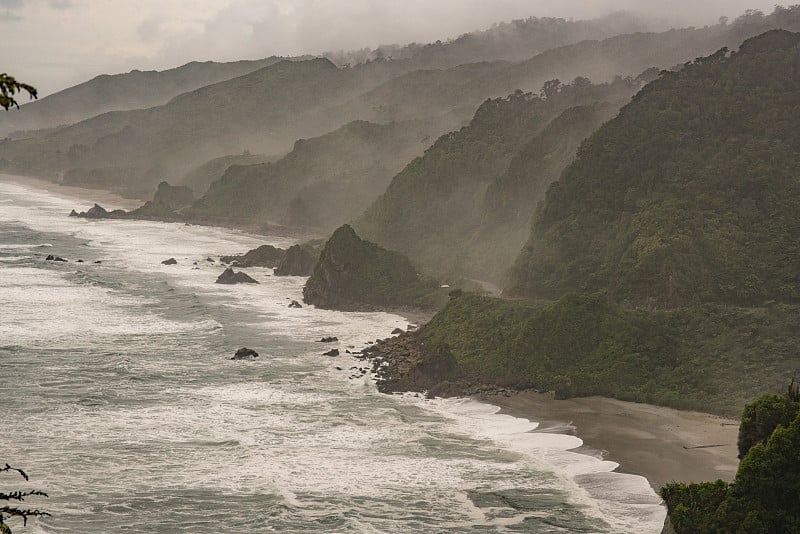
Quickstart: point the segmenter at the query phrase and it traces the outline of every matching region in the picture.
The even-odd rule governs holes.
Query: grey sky
[[[44,95],[100,74],[123,72],[135,68],[144,70],[169,68],[194,60],[228,60],[371,47],[381,44],[432,41],[487,27],[494,22],[532,16],[550,16],[590,18],[620,9],[654,15],[679,24],[703,25],[713,23],[722,15],[736,17],[750,7],[771,13],[776,0],[516,0],[0,0],[0,28],[9,51],[0,69],[38,87]]]

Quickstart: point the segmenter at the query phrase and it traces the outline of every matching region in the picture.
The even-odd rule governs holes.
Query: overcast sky
[[[5,53],[0,69],[38,87],[43,95],[80,82],[99,74],[125,72],[135,68],[145,70],[170,68],[194,60],[229,60],[320,52],[325,50],[354,49],[392,43],[428,42],[487,27],[494,22],[532,16],[556,16],[570,18],[591,18],[621,9],[653,15],[683,24],[703,25],[713,23],[723,14],[734,18],[750,7],[770,12],[777,0],[320,0],[0,0],[0,32],[3,36]]]

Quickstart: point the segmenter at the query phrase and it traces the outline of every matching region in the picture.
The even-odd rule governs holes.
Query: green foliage
[[[19,108],[19,105],[14,95],[20,94],[24,91],[28,93],[31,99],[38,99],[38,92],[36,88],[28,84],[18,81],[13,77],[5,73],[0,73],[0,106],[7,110],[13,107]]]
[[[594,85],[582,78],[566,85],[554,79],[540,97],[518,91],[505,98],[487,100],[479,108],[468,126],[440,137],[433,146],[394,177],[385,193],[372,204],[355,224],[359,232],[367,238],[407,255],[425,269],[438,275],[483,277],[499,280],[528,235],[531,209],[546,187],[572,159],[579,143],[631,96],[639,86],[635,80],[617,79],[614,83]],[[607,100],[614,103],[594,107],[595,102]]]
[[[782,395],[768,394],[760,397],[745,407],[740,426],[738,440],[739,459],[743,459],[755,444],[766,442],[778,425],[788,426],[800,412],[800,402],[786,394]]]
[[[548,190],[544,205],[536,217],[531,239],[515,265],[511,293],[553,299],[567,292],[607,290],[614,300],[638,306],[672,307],[702,302],[716,302],[750,306],[770,301],[800,302],[800,284],[795,267],[800,261],[800,220],[794,215],[800,208],[800,185],[795,176],[800,163],[800,131],[794,121],[800,102],[800,78],[797,74],[800,35],[775,30],[745,42],[736,54],[723,49],[708,58],[701,58],[677,72],[666,73],[643,89],[617,117],[602,127],[581,148],[577,159]]]
[[[660,493],[669,511],[669,517],[675,531],[680,534],[687,533],[698,534],[712,532],[711,518],[708,513],[709,510],[716,510],[725,499],[729,489],[729,484],[721,480],[696,484],[686,484],[674,482],[668,484],[661,489]]]
[[[739,534],[759,534],[800,531],[800,429],[800,412],[785,426],[779,425],[772,431],[768,441],[754,445],[742,460],[734,482],[730,485],[722,482],[697,484],[669,484],[660,491],[667,506],[671,521],[678,534],[732,533]]]
[[[798,341],[796,325],[800,318],[800,307],[778,306],[767,309],[728,308],[720,306],[699,306],[670,311],[654,312],[626,309],[612,303],[602,294],[589,295],[569,294],[556,302],[517,300],[509,301],[466,294],[453,300],[420,330],[421,339],[429,349],[447,346],[462,368],[477,381],[548,390],[564,389],[564,395],[601,395],[621,399],[717,413],[731,416],[740,414],[740,407],[767,389],[774,389],[795,371]]]

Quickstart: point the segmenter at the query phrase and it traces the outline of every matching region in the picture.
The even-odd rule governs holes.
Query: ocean
[[[53,516],[10,525],[18,533],[214,532],[237,533],[271,532],[390,533],[585,532],[660,533],[666,511],[644,478],[615,472],[616,464],[573,450],[583,444],[577,436],[535,431],[538,423],[497,413],[498,408],[469,399],[425,399],[412,394],[388,396],[378,393],[372,380],[355,369],[366,365],[344,353],[349,346],[358,349],[409,324],[403,317],[385,313],[347,313],[287,306],[291,300],[301,301],[304,278],[271,276],[271,269],[246,269],[261,284],[226,286],[213,283],[222,270],[218,256],[243,252],[265,243],[286,247],[292,240],[251,235],[226,229],[142,221],[112,220],[95,221],[66,217],[72,208],[87,209],[86,201],[0,179],[0,461],[27,470],[31,482],[0,473],[2,490],[32,488],[46,491],[50,498],[32,498],[23,504],[45,510]],[[261,353],[255,361],[230,361],[239,347],[249,347]],[[339,344],[324,345],[315,341],[327,336],[338,336]],[[67,263],[44,261],[49,253],[69,259]],[[338,358],[322,356],[332,346],[342,350]],[[179,264],[164,266],[160,261],[173,257]]]

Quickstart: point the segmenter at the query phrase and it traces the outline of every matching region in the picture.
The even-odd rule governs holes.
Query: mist
[[[15,55],[7,58],[0,69],[36,85],[43,96],[102,73],[124,72],[132,69],[161,70],[196,60],[227,61],[276,55],[318,54],[326,51],[356,49],[381,45],[442,40],[507,20],[529,17],[595,18],[622,9],[654,20],[655,29],[676,26],[713,24],[722,16],[736,17],[747,9],[773,10],[774,0],[713,0],[700,3],[681,0],[668,3],[630,0],[499,0],[489,3],[477,0],[440,0],[435,2],[416,0],[400,3],[383,0],[300,0],[233,0],[223,4],[209,0],[160,2],[143,0],[134,4],[55,0],[3,0],[0,4],[0,27],[8,40],[15,43]]]

